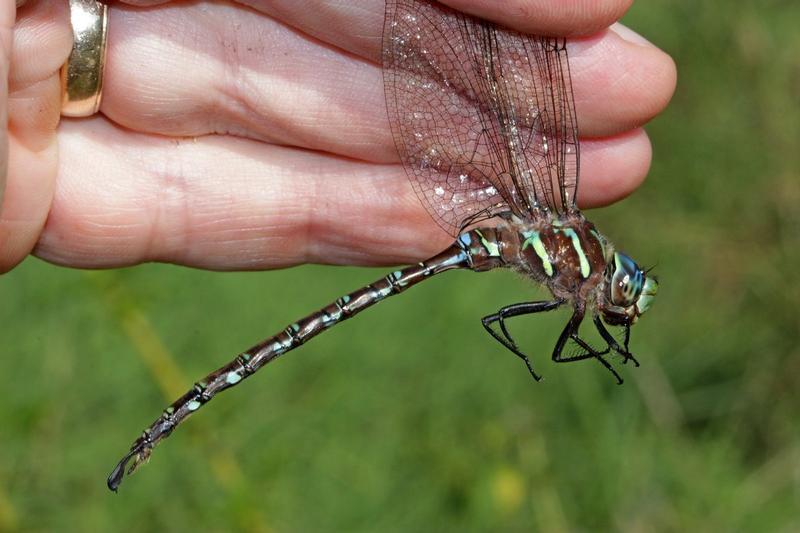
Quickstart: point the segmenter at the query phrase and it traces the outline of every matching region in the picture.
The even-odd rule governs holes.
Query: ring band
[[[71,117],[85,117],[96,113],[100,107],[107,39],[107,6],[94,0],[70,0],[70,18],[73,31],[73,47],[69,58],[61,70],[62,92],[62,102],[61,115]]]

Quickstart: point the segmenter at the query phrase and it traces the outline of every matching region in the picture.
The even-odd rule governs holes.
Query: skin
[[[368,265],[414,262],[438,252],[452,241],[430,218],[414,194],[396,155],[386,115],[380,65],[383,0],[267,0],[238,3],[116,2],[111,5],[104,93],[100,113],[88,119],[60,119],[59,70],[72,47],[66,2],[28,1],[18,8],[8,0],[0,2],[0,81],[0,96],[8,126],[0,131],[0,190],[4,189],[0,211],[0,272],[9,271],[30,253],[59,265],[88,268],[114,267],[157,261],[218,270],[269,269],[309,262]],[[504,0],[502,10],[494,0],[445,0],[449,5],[528,32],[571,36],[569,49],[582,147],[579,204],[584,208],[605,205],[627,196],[644,180],[650,164],[651,146],[642,126],[665,107],[675,88],[676,70],[670,57],[628,29],[612,23],[630,6],[627,0]]]

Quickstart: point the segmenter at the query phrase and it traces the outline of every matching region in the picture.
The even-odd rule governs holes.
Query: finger
[[[571,0],[567,1],[553,0],[507,0],[500,2],[493,0],[440,0],[452,7],[479,17],[485,18],[522,32],[543,35],[568,37],[591,34],[602,30],[618,20],[630,6],[633,0]]]
[[[597,35],[569,42],[570,60],[581,134],[593,137],[608,136],[641,126],[664,109],[675,89],[676,69],[671,57],[625,26],[615,22],[630,6],[632,0],[585,0],[574,2],[555,2],[551,0],[513,0],[499,4],[493,0],[447,0],[448,4],[457,9],[494,20],[525,33],[561,36]],[[382,30],[384,19],[384,2],[339,3],[316,0],[251,1],[251,4],[261,11],[313,37],[379,64],[381,60]],[[317,16],[321,9],[325,17]]]
[[[605,206],[620,200],[635,191],[644,181],[649,170],[652,156],[652,147],[645,131],[641,127],[613,137],[586,141],[581,144],[580,177],[578,195],[579,206],[585,209]]]
[[[392,162],[397,158],[387,121],[382,76],[378,65],[348,54],[310,37],[271,19],[255,17],[251,12],[216,4],[202,7],[182,4],[157,10],[116,12],[112,20],[103,112],[119,123],[134,130],[183,136],[225,132],[270,142],[319,150],[376,162]],[[640,126],[665,105],[674,87],[674,66],[670,58],[655,48],[625,40],[612,31],[570,46],[577,109],[582,136],[603,137]]]
[[[57,191],[48,221],[36,254],[54,263],[82,267],[113,267],[149,261],[162,261],[218,270],[278,268],[306,262],[367,265],[404,263],[419,260],[440,250],[452,240],[433,221],[417,199],[400,165],[378,165],[229,137],[207,137],[187,142],[171,141],[161,137],[130,133],[99,118],[62,125],[62,156]],[[609,202],[629,194],[646,175],[650,154],[648,141],[642,130],[617,138],[587,142],[582,148],[582,178],[579,194],[584,208]]]
[[[13,29],[13,43],[2,49],[11,51],[11,69],[8,75],[8,168],[6,189],[0,214],[0,272],[7,270],[24,259],[33,248],[45,223],[52,198],[57,165],[57,148],[55,131],[59,118],[61,97],[59,71],[71,49],[72,37],[65,5],[60,2],[30,2],[18,11],[16,24]],[[0,38],[5,39],[11,36],[11,27],[4,24]]]
[[[385,4],[383,0],[364,0],[357,2],[343,2],[336,0],[243,0],[242,3],[283,22],[323,42],[332,43],[346,51],[380,62],[381,34],[384,20]],[[572,36],[589,35],[603,30],[619,19],[629,7],[632,0],[582,0],[566,2],[559,0],[508,0],[501,2],[494,0],[446,0],[442,2],[461,11],[497,22],[507,27],[529,34],[559,36]]]
[[[376,65],[339,51],[271,19],[254,15],[253,11],[218,3],[201,5],[181,3],[147,11],[117,10],[110,19],[108,56],[102,112],[118,123],[138,131],[179,136],[203,135],[211,133],[231,134],[273,143],[330,151],[356,158],[388,161],[396,157],[388,130],[380,69]]]
[[[675,64],[671,57],[645,40],[633,31],[620,24],[615,24],[609,29],[594,37],[568,42],[568,48],[579,127],[582,136],[608,136],[637,128],[647,123],[667,106],[675,90],[677,79],[677,72]]]

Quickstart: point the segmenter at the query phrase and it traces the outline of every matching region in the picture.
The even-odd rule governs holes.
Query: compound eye
[[[613,261],[608,264],[606,268],[606,279],[609,298],[614,305],[625,307],[632,305],[637,299],[641,293],[644,282],[644,273],[630,257],[620,252],[615,252]]]

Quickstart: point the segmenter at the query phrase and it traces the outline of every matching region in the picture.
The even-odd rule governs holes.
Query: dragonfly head
[[[615,252],[606,267],[599,306],[603,319],[607,324],[617,326],[629,326],[635,323],[639,316],[648,310],[654,301],[658,288],[658,283],[655,277],[648,276],[630,257],[621,252]]]

